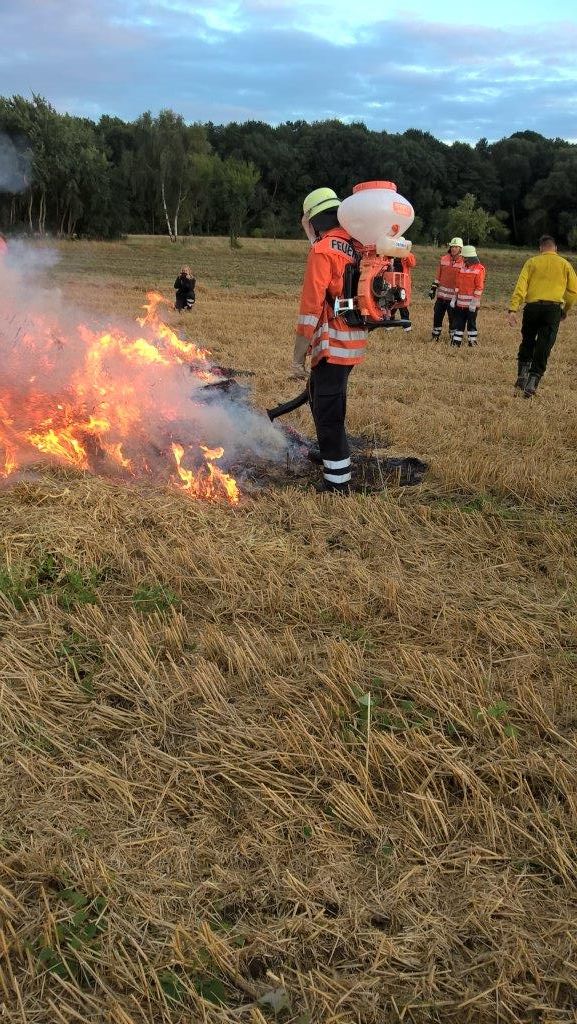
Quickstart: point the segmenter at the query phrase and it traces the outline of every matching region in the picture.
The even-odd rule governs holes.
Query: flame
[[[30,444],[37,448],[40,452],[54,456],[80,468],[88,468],[88,461],[86,452],[82,445],[73,433],[74,428],[63,429],[58,432],[51,428],[44,433],[27,432],[26,438]]]
[[[6,446],[5,451],[5,460],[1,475],[6,477],[12,474],[17,468],[18,464],[15,451]]]
[[[151,323],[156,323],[159,319],[157,311],[159,305],[165,304],[168,305],[168,301],[160,292],[150,291],[145,294],[148,302],[143,303],[143,307],[146,311],[145,317],[136,318],[138,323],[142,326]]]
[[[121,443],[113,443],[101,442],[103,448],[112,459],[121,466],[126,469],[132,469],[132,464],[130,460],[123,455]]]
[[[227,497],[231,504],[238,504],[240,496],[238,486],[234,478],[223,472],[213,464],[213,460],[221,458],[224,453],[223,448],[210,449],[202,445],[198,446],[203,452],[206,462],[206,467],[196,472],[183,468],[184,447],[178,443],[172,443],[172,449],[178,473],[185,490],[193,496],[217,499],[223,494]]]
[[[10,477],[26,464],[41,459],[90,472],[111,473],[135,477],[145,476],[175,484],[190,497],[239,503],[238,483],[214,463],[225,456],[223,447],[209,447],[195,432],[203,432],[203,419],[194,400],[196,389],[221,379],[209,363],[210,351],[183,340],[159,319],[159,306],[169,303],[159,292],[148,292],[139,332],[114,326],[102,332],[80,322],[68,327],[57,318],[21,312],[0,300],[0,476]],[[187,458],[196,468],[183,468],[184,446],[171,441],[175,435],[187,438]]]
[[[209,461],[220,459],[224,453],[224,449],[221,447],[211,449],[204,445],[200,445],[200,448],[203,452],[205,458]]]
[[[146,295],[148,302],[143,304],[147,314],[141,318],[137,318],[137,322],[142,326],[154,326],[157,330],[159,338],[176,354],[182,356],[182,361],[189,363],[205,361],[211,354],[208,349],[199,348],[192,343],[185,342],[169,327],[160,321],[158,315],[158,307],[163,304],[169,305],[168,300],[161,294],[150,290]]]

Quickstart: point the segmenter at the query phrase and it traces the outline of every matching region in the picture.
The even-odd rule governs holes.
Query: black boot
[[[534,373],[530,373],[526,384],[524,390],[524,398],[530,398],[534,396],[536,392],[540,379],[540,375]]]
[[[351,488],[349,483],[341,485],[333,485],[323,480],[323,481],[314,484],[314,488],[317,493],[330,493],[348,496],[351,494]]]
[[[519,360],[518,363],[518,376],[515,384],[515,388],[524,391],[527,384],[531,368],[531,362],[523,362]]]

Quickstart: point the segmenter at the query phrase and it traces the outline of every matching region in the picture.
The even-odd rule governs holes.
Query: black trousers
[[[468,341],[470,345],[476,344],[478,335],[477,324],[477,310],[472,311],[467,308],[462,308],[457,306],[454,310],[453,323],[453,331],[452,344],[460,346],[462,342],[465,329],[467,330]]]
[[[400,319],[403,321],[410,321],[410,313],[408,307],[397,307],[400,315]],[[394,309],[392,315],[392,319],[396,318],[397,309]],[[411,328],[405,328],[408,330]]]
[[[562,307],[559,303],[543,301],[537,301],[525,305],[523,313],[521,333],[522,339],[518,354],[519,363],[531,363],[530,372],[542,377],[546,369],[548,358],[556,339],[562,312]]]
[[[439,337],[441,333],[443,321],[446,313],[448,317],[449,331],[453,330],[454,307],[451,306],[451,300],[437,298],[435,302],[433,314],[433,330],[432,332],[435,337]]]
[[[352,367],[343,365],[329,363],[324,358],[312,369],[309,382],[311,406],[323,467],[324,484],[331,490],[348,489],[351,476],[350,450],[345,428],[347,390],[348,380]]]

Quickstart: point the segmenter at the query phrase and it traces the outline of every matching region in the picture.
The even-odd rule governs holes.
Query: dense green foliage
[[[577,145],[526,131],[492,144],[483,139],[473,146],[466,143],[444,144],[429,133],[411,129],[401,134],[371,131],[363,123],[344,124],[335,120],[315,123],[291,122],[274,127],[261,122],[187,125],[180,116],[167,109],[154,118],[147,112],[131,123],[105,115],[99,121],[59,114],[42,97],[0,99],[0,126],[29,165],[29,186],[18,194],[0,193],[0,228],[109,238],[124,233],[167,233],[230,234],[232,244],[239,233],[287,238],[300,234],[300,202],[309,189],[328,183],[344,196],[356,181],[388,177],[412,202],[418,215],[410,236],[416,241],[443,242],[464,217],[470,242],[509,241],[515,245],[532,244],[543,231],[551,232],[562,244],[577,245]]]

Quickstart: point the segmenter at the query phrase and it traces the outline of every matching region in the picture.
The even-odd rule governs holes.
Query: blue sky
[[[412,127],[427,130],[443,140],[497,139],[524,128],[577,141],[577,3],[573,0],[556,0],[550,7],[513,0],[469,4],[428,0],[404,7],[377,0],[289,0],[210,0],[204,3],[173,0],[0,0],[0,95],[41,93],[59,110],[97,118],[104,112],[132,119],[144,111],[171,107],[190,121],[262,120],[275,124],[289,119],[362,121],[375,130],[402,131]]]

